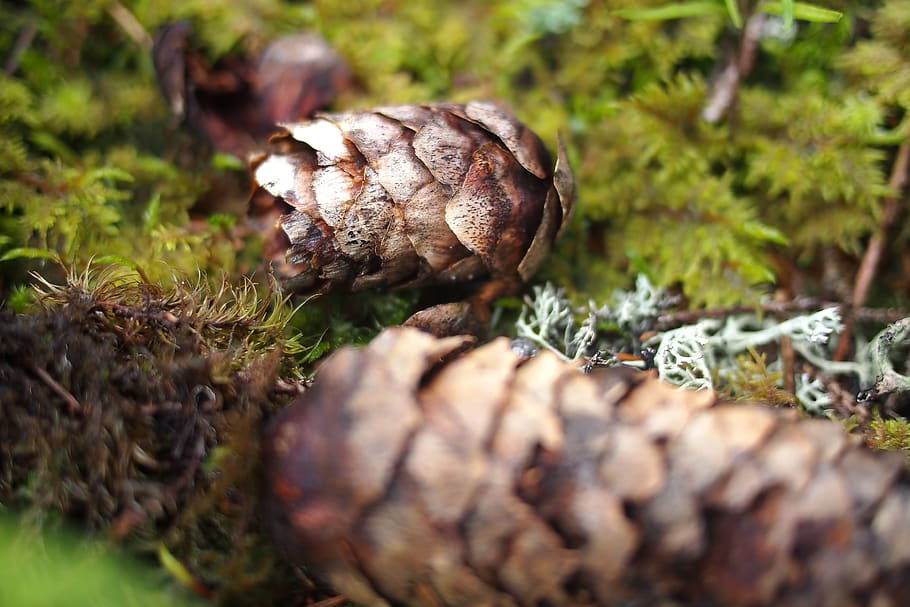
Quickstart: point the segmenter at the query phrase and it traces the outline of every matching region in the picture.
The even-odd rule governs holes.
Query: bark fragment
[[[390,329],[364,351],[345,350],[326,363],[312,390],[276,419],[268,440],[267,471],[278,536],[296,561],[319,569],[353,599],[370,605],[684,605],[741,607],[764,605],[900,605],[910,588],[910,488],[902,456],[868,451],[833,422],[800,419],[759,405],[717,403],[712,394],[674,389],[647,375],[607,369],[586,376],[545,351],[532,359],[520,358],[503,338],[449,361],[441,358],[457,346],[405,329]],[[330,504],[345,515],[337,525],[300,516],[316,503]],[[367,462],[375,469],[368,492],[361,487],[364,473],[354,462]],[[312,448],[316,436],[327,448]]]

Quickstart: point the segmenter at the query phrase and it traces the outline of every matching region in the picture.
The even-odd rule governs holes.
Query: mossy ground
[[[69,284],[47,288],[40,299],[41,310],[28,314],[0,313],[0,504],[34,524],[57,519],[56,512],[148,556],[170,555],[172,574],[186,569],[191,588],[221,604],[266,605],[291,595],[292,576],[263,536],[258,509],[260,489],[257,471],[260,429],[268,416],[291,400],[301,387],[284,362],[285,342],[281,336],[284,319],[271,315],[269,302],[259,302],[257,293],[226,288],[215,300],[204,286],[176,286],[167,292],[116,269],[70,277]]]

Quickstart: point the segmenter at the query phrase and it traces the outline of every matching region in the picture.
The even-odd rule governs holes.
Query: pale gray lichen
[[[599,306],[590,301],[584,307],[574,307],[563,290],[549,283],[534,288],[531,296],[527,297],[516,325],[517,336],[554,352],[564,360],[573,361],[586,360],[585,368],[620,364],[619,353],[637,354],[643,358],[626,364],[644,366],[649,353],[653,353],[653,365],[663,380],[689,389],[711,389],[728,382],[738,367],[737,358],[747,351],[780,343],[781,338],[788,338],[795,352],[823,375],[832,376],[855,375],[862,386],[873,386],[861,394],[861,398],[871,399],[890,392],[910,390],[910,377],[895,370],[892,361],[895,349],[910,338],[910,318],[893,323],[868,344],[858,338],[855,358],[851,361],[831,361],[831,342],[843,329],[840,312],[833,307],[783,320],[754,314],[742,314],[710,318],[654,334],[642,343],[639,337],[657,326],[658,317],[674,303],[666,292],[653,286],[645,276],[639,276],[634,291],[616,291],[608,304]],[[833,403],[833,399],[816,375],[800,373],[795,376],[795,397],[808,413],[823,414]],[[781,365],[779,359],[768,364],[768,372],[778,373]]]
[[[897,371],[892,360],[898,347],[910,338],[910,317],[896,321],[887,327],[875,337],[865,349],[864,363],[875,372],[875,379],[872,387],[862,392],[858,398],[863,401],[872,400],[891,393],[910,391],[910,377]],[[903,367],[907,367],[906,358]]]
[[[544,286],[533,286],[533,296],[525,296],[525,303],[516,322],[516,333],[518,337],[526,339],[541,347],[551,350],[565,360],[574,360],[584,355],[577,345],[583,339],[575,337],[579,330],[575,325],[573,308],[565,293],[564,289],[555,287],[552,283],[547,282]]]
[[[691,325],[687,325],[655,335],[645,343],[645,347],[656,348],[654,363],[662,379],[685,388],[698,389],[713,389],[712,372],[717,362],[712,341],[712,335],[720,321],[710,319]]]
[[[618,290],[614,292],[612,305],[604,313],[612,318],[623,329],[629,331],[641,330],[652,325],[655,319],[664,311],[673,304],[674,300],[665,290],[655,287],[645,275],[637,275],[635,291],[628,291]]]
[[[653,327],[657,316],[674,302],[664,290],[654,287],[644,275],[637,278],[635,291],[615,291],[611,302],[600,306],[590,300],[585,307],[576,308],[566,296],[564,290],[548,283],[542,286],[535,286],[531,296],[525,297],[525,304],[516,323],[517,337],[528,339],[540,346],[549,349],[565,360],[574,361],[599,355],[600,359],[609,359],[608,352],[622,350],[626,342],[638,346],[638,336]]]
[[[781,321],[771,318],[761,318],[753,314],[729,316],[723,319],[707,319],[657,334],[643,345],[657,349],[654,361],[661,378],[686,388],[701,389],[714,389],[716,380],[724,380],[736,366],[736,357],[751,348],[760,348],[787,336],[791,339],[795,350],[811,352],[816,357],[823,358],[831,336],[839,334],[843,326],[837,308],[828,308],[817,312]]]
[[[806,411],[812,415],[824,415],[827,410],[830,409],[834,402],[832,395],[827,392],[822,381],[817,377],[812,377],[807,373],[798,373],[795,378],[795,395],[800,404]]]

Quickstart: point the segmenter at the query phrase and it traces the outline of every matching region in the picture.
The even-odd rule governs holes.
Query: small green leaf
[[[234,454],[234,450],[231,446],[221,445],[212,449],[203,464],[203,468],[206,473],[213,474],[225,467],[230,457]]]
[[[794,16],[794,4],[793,0],[781,0],[781,3],[783,11],[783,26],[786,31],[791,28],[793,24]]]
[[[160,222],[160,212],[161,202],[159,193],[155,193],[150,199],[145,211],[144,210],[143,217],[146,228],[153,228],[158,226]]]
[[[495,307],[510,310],[520,311],[524,304],[523,300],[519,297],[513,296],[505,296],[507,297],[502,297],[496,300]]]
[[[668,4],[660,7],[637,9],[625,9],[613,12],[617,17],[633,20],[666,20],[709,15],[724,14],[728,10],[715,2],[694,1],[690,2]]]
[[[864,139],[865,142],[874,145],[888,146],[901,144],[910,134],[910,116],[905,115],[902,119],[899,125],[892,129],[876,128],[869,136]]]
[[[725,0],[727,11],[729,15],[732,22],[737,29],[741,28],[743,24],[742,17],[738,5],[737,0]]]
[[[59,260],[58,256],[55,252],[44,249],[25,247],[19,247],[8,250],[0,259],[0,262],[21,259],[45,259],[55,261]]]
[[[108,166],[95,169],[86,172],[84,178],[85,183],[93,183],[99,181],[112,181],[131,182],[135,180],[130,173],[116,167]]]
[[[788,243],[787,237],[780,231],[772,227],[757,221],[747,221],[741,227],[742,232],[747,235],[755,238],[783,245]]]
[[[115,255],[106,255],[94,257],[93,261],[98,264],[107,264],[123,266],[138,272],[138,264],[134,261],[120,255]]]
[[[192,590],[201,590],[202,587],[200,583],[179,559],[175,557],[163,542],[159,542],[157,552],[159,561],[163,568],[185,587]]]
[[[30,142],[47,153],[67,161],[73,161],[76,157],[70,148],[59,138],[50,132],[42,131],[34,131],[29,136]]]
[[[213,213],[206,219],[209,226],[216,229],[220,229],[226,232],[234,228],[237,222],[237,218],[232,215],[224,213]]]
[[[644,275],[653,281],[655,273],[652,268],[643,255],[636,250],[628,247],[625,252],[629,262],[630,267],[638,274]]]
[[[222,170],[245,171],[246,169],[246,163],[239,157],[229,154],[221,152],[216,152],[211,159],[212,166],[216,169]]]
[[[843,16],[841,12],[828,9],[812,4],[800,2],[792,2],[792,18],[811,22],[824,23],[838,23]],[[786,23],[786,3],[774,1],[762,5],[761,10],[766,13],[777,16],[783,16]]]

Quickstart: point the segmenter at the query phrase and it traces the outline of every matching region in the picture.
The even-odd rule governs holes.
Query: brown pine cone
[[[555,169],[541,140],[510,114],[491,103],[473,102],[463,105],[447,103],[376,108],[367,112],[320,115],[313,121],[283,125],[284,131],[271,139],[271,151],[252,162],[257,189],[251,201],[251,215],[261,219],[267,232],[267,254],[293,289],[306,292],[342,287],[355,291],[368,288],[460,283],[490,277],[484,296],[487,300],[516,288],[537,271],[572,212],[575,185],[562,148]]]
[[[152,54],[159,86],[172,111],[216,149],[242,157],[257,149],[260,142],[273,132],[276,122],[304,119],[329,106],[339,93],[351,87],[350,68],[341,56],[320,36],[310,33],[288,35],[271,42],[258,58],[231,55],[211,65],[204,54],[194,46],[192,26],[186,21],[164,25],[156,34]]]
[[[648,375],[618,368],[585,375],[546,352],[526,361],[502,338],[454,359],[465,338],[436,339],[406,328],[383,332],[366,350],[342,349],[322,367],[312,388],[278,418],[267,439],[267,473],[275,535],[295,562],[320,569],[337,589],[363,605],[466,606],[497,605],[780,606],[899,606],[910,596],[910,489],[903,456],[867,451],[834,421],[801,419],[774,409],[748,404],[717,404],[712,393],[679,390]]]

